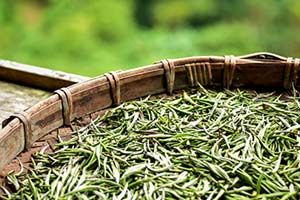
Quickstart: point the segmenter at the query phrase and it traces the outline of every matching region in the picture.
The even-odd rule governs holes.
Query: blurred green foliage
[[[159,59],[199,55],[219,55],[232,54],[236,55],[260,51],[268,51],[288,56],[300,57],[300,0],[294,0],[195,0],[84,0],[0,0],[0,58],[7,59],[54,69],[91,76],[95,76],[111,70],[126,69],[151,63]]]

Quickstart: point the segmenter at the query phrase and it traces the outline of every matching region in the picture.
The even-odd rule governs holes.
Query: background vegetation
[[[288,56],[300,56],[300,0],[175,0],[24,0],[0,0],[0,58],[12,60],[59,70],[91,76],[95,76],[111,70],[126,69],[151,63],[162,58],[169,58],[199,55],[217,55],[232,54],[236,55],[260,51],[268,51]]]

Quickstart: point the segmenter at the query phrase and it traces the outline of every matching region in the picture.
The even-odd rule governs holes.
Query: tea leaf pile
[[[300,105],[298,97],[290,97],[284,101],[280,96],[268,94],[252,94],[238,90],[234,92],[230,91],[217,92],[202,90],[191,93],[187,93],[172,99],[163,98],[157,99],[147,98],[142,100],[125,103],[108,111],[104,116],[100,117],[78,131],[71,140],[59,143],[55,153],[50,155],[39,153],[34,156],[33,169],[27,173],[16,176],[12,174],[8,177],[10,183],[15,192],[7,194],[6,198],[17,199],[172,199],[299,199],[300,181],[300,137],[298,129],[300,128]]]

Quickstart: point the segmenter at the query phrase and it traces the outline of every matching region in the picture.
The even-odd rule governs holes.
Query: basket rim
[[[236,57],[232,56],[199,56],[162,60],[150,65],[145,66],[124,71],[112,72],[60,89],[51,96],[43,100],[24,111],[16,115],[11,116],[4,124],[4,128],[0,132],[0,158],[7,158],[5,159],[0,159],[0,170],[25,149],[29,149],[33,142],[54,130],[64,126],[70,126],[72,121],[88,114],[112,107],[126,101],[149,95],[155,95],[163,93],[172,94],[173,91],[180,90],[200,84],[206,87],[246,87],[265,88],[290,89],[293,84],[296,88],[300,87],[300,81],[298,80],[299,70],[299,58],[289,58],[266,52],[260,52]]]

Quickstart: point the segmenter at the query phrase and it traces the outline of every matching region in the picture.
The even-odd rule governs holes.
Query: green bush
[[[233,54],[237,55],[257,51],[269,51],[288,56],[296,56],[300,49],[299,25],[300,19],[300,4],[298,0],[287,0],[277,1],[271,0],[261,1],[231,0],[230,2],[222,0],[204,0],[200,1],[188,0],[155,0],[151,1],[143,0],[113,0],[109,1],[101,0],[88,0],[84,1],[76,0],[18,0],[14,1],[2,0],[0,4],[0,58],[13,60],[30,64],[91,76],[95,76],[111,70],[131,68],[147,64],[162,58],[170,58],[197,55],[216,55]]]

